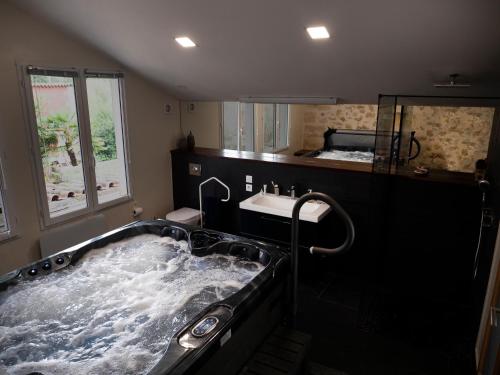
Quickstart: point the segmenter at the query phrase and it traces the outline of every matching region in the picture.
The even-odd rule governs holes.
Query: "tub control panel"
[[[191,325],[185,328],[177,337],[179,345],[188,349],[193,349],[201,346],[216,335],[225,333],[221,331],[227,323],[232,317],[232,310],[226,306],[220,305],[214,307],[203,316]]]
[[[195,326],[191,331],[192,335],[196,337],[202,337],[206,335],[212,331],[216,326],[219,321],[218,317],[213,316],[209,316],[204,318],[198,323]]]

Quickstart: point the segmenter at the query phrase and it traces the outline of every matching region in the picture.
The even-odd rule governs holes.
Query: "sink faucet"
[[[275,184],[274,181],[271,181],[271,185],[273,186],[274,191],[274,195],[279,196],[280,192],[279,193],[279,188],[278,184]]]
[[[290,198],[294,199],[296,197],[295,186],[292,185],[289,189],[288,191],[290,194]]]

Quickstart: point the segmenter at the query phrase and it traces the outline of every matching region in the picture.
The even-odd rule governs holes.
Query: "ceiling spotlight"
[[[185,48],[189,48],[194,47],[197,45],[188,37],[182,36],[184,37],[176,37],[175,40],[178,44]]]
[[[313,27],[309,27],[306,29],[309,35],[312,39],[326,39],[330,37],[330,35],[328,31],[325,26],[317,26]]]

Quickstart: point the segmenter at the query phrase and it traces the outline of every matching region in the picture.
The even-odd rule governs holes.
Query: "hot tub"
[[[0,278],[0,373],[57,375],[62,374],[233,374],[238,371],[256,347],[279,321],[283,315],[286,277],[288,270],[288,256],[277,247],[225,234],[159,220],[131,224],[8,274]]]
[[[328,128],[324,135],[324,145],[322,149],[309,152],[303,155],[306,157],[310,157],[324,159],[365,163],[373,163],[376,132],[368,130],[347,130]]]

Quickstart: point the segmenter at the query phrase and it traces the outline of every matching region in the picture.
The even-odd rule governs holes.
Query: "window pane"
[[[0,234],[4,233],[8,231],[7,221],[6,219],[4,206],[1,188],[0,190]]]
[[[240,150],[245,151],[254,151],[254,105],[251,103],[240,103],[240,135],[241,133],[240,142]]]
[[[239,102],[223,102],[223,128],[224,148],[227,149],[238,150],[238,130],[239,108]]]
[[[277,107],[278,116],[277,114],[276,133],[277,138],[276,141],[276,149],[282,149],[288,147],[288,130],[289,126],[288,119],[288,104],[278,104]]]
[[[86,80],[92,142],[93,152],[95,160],[95,168],[98,202],[100,204],[112,201],[129,195],[128,191],[123,124],[119,79],[115,78],[87,78]]]
[[[275,104],[263,104],[262,106],[264,137],[264,149],[263,147],[264,152],[273,152],[275,148],[274,142],[275,134],[275,116],[274,112]]]
[[[77,114],[74,84],[73,78],[36,75],[32,75],[31,79],[36,119],[42,163],[44,180],[46,188],[49,213],[51,218],[79,210],[87,207],[81,151],[79,123]]]

